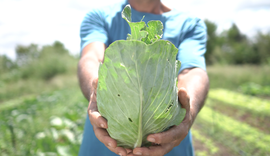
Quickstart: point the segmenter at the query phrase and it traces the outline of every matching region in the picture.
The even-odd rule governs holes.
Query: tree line
[[[259,65],[266,64],[270,64],[270,32],[266,34],[259,32],[252,38],[248,38],[246,35],[242,34],[236,24],[232,24],[232,25],[229,29],[224,31],[220,34],[217,33],[217,25],[209,20],[204,20],[207,27],[208,40],[207,44],[206,61],[208,65],[215,64],[233,64],[237,65],[242,64],[254,64]]]
[[[2,81],[11,81],[21,79],[37,78],[40,79],[48,80],[52,78],[56,75],[68,72],[70,68],[75,68],[71,66],[76,66],[76,58],[70,55],[69,51],[67,50],[61,42],[56,41],[51,45],[46,45],[39,48],[37,44],[31,44],[26,46],[22,45],[17,45],[15,50],[16,54],[16,58],[14,61],[10,59],[4,55],[0,56],[0,73]]]
[[[232,24],[230,28],[218,34],[217,31],[217,25],[209,20],[204,20],[207,27],[207,39],[208,37],[207,46],[207,51],[205,55],[207,65],[220,64],[234,64],[232,65],[251,64],[259,65],[266,64],[270,64],[270,32],[266,34],[259,32],[252,38],[248,38],[246,35],[242,34],[236,24]],[[0,74],[12,71],[13,69],[20,70],[19,74],[21,78],[36,77],[41,77],[45,79],[49,79],[55,75],[59,73],[63,73],[67,70],[68,66],[68,61],[74,60],[74,56],[72,60],[69,52],[60,41],[55,41],[52,45],[48,45],[44,46],[39,50],[38,45],[34,44],[26,45],[17,45],[16,50],[16,60],[12,60],[4,55],[0,55]]]

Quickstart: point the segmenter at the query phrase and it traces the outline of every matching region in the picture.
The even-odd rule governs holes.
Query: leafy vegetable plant
[[[113,139],[117,140],[117,145],[128,148],[132,148],[144,146],[150,145],[146,139],[147,135],[154,133],[158,133],[163,131],[174,125],[179,125],[185,116],[185,109],[181,108],[178,102],[177,87],[177,76],[180,66],[180,62],[175,60],[178,50],[170,41],[161,40],[163,25],[161,21],[149,21],[146,26],[145,22],[131,22],[131,9],[128,4],[122,12],[122,17],[129,23],[131,30],[131,34],[128,34],[127,40],[120,40],[114,42],[106,49],[104,63],[100,66],[99,73],[99,78],[97,92],[97,100],[98,108],[102,116],[106,118],[108,122],[108,132]]]

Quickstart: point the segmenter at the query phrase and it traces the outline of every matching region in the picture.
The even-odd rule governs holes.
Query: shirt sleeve
[[[204,70],[206,70],[205,58],[204,55],[206,51],[207,34],[206,27],[203,21],[197,18],[193,18],[195,19],[188,19],[185,23],[183,27],[183,32],[185,32],[182,37],[182,41],[178,47],[179,51],[176,58],[177,60],[181,61],[181,67],[179,72],[181,72],[183,69],[197,67],[201,68]]]
[[[92,10],[88,13],[86,15],[83,20],[81,24],[80,30],[81,46],[81,52],[83,48],[90,43],[95,41],[99,41],[105,43],[107,47],[108,45],[108,34],[106,30],[106,18],[104,12],[103,13],[102,10],[95,9],[97,10]]]

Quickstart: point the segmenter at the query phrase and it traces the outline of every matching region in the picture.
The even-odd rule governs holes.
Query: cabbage
[[[99,78],[97,90],[97,101],[98,109],[102,116],[107,119],[108,125],[107,131],[111,137],[117,141],[117,145],[126,148],[134,148],[144,146],[149,146],[149,142],[145,139],[149,134],[162,132],[174,125],[179,125],[185,116],[185,109],[181,108],[178,102],[177,87],[177,75],[180,68],[180,62],[175,60],[178,50],[170,41],[160,40],[162,36],[163,23],[159,21],[149,21],[146,26],[145,22],[131,22],[131,9],[128,4],[122,12],[122,17],[129,23],[131,30],[131,34],[128,34],[127,40],[119,40],[114,42],[106,49],[104,63],[100,66],[99,73]]]

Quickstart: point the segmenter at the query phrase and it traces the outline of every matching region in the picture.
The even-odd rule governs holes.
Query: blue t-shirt
[[[206,50],[206,42],[207,38],[206,27],[203,21],[186,13],[181,12],[175,9],[159,15],[149,13],[139,12],[133,9],[132,10],[132,22],[139,22],[143,19],[146,23],[151,20],[160,20],[164,26],[162,39],[171,41],[179,50],[176,59],[181,61],[181,66],[180,71],[187,68],[198,67],[206,70],[204,54]],[[128,23],[122,18],[121,13],[124,8],[129,2],[126,0],[125,1],[109,6],[91,10],[85,17],[81,25],[80,35],[81,39],[81,50],[91,42],[98,41],[105,43],[107,47],[113,42],[117,40],[125,40],[130,30]],[[84,129],[83,140],[81,146],[79,155],[82,156],[117,156],[109,150],[96,138],[89,120],[88,116],[87,116]],[[176,147],[165,156],[176,156],[180,155],[187,156],[195,155],[193,153],[191,134],[189,133],[186,138],[182,141],[180,145]]]

